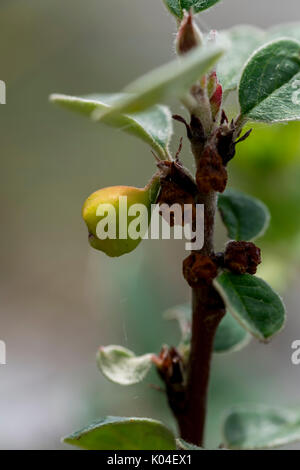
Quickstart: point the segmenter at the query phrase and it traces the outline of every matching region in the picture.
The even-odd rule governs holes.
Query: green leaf
[[[206,450],[193,444],[191,444],[185,441],[184,439],[179,438],[177,439],[176,440],[176,445],[178,450]]]
[[[265,406],[252,406],[248,407],[236,407],[232,409],[226,417],[223,429],[224,442],[225,446],[231,449],[242,450],[251,449],[249,450],[277,447],[300,440],[300,416],[299,412],[288,409]]]
[[[152,363],[152,354],[147,354],[138,357],[131,351],[120,346],[109,345],[111,346],[100,347],[97,356],[97,363],[100,370],[106,378],[115,383],[122,385],[128,385],[135,384],[143,380],[150,370]]]
[[[217,64],[217,72],[219,80],[220,81],[225,92],[236,89],[238,85],[244,65],[254,51],[256,49],[261,45],[264,39],[265,35],[264,31],[253,26],[245,25],[234,27],[228,30],[222,31],[220,38],[224,37],[230,45],[227,51]]]
[[[80,430],[64,438],[63,442],[89,450],[176,450],[174,435],[161,422],[146,418],[132,418],[108,416],[95,422]]]
[[[250,335],[230,314],[226,314],[222,320],[217,330],[214,342],[214,353],[223,353],[236,352],[248,345],[251,339]]]
[[[122,95],[120,99],[116,101],[111,108],[104,110],[96,109],[93,114],[95,120],[105,119],[119,113],[134,113],[139,112],[155,104],[162,102],[171,97],[182,97],[192,85],[208,71],[209,71],[224,52],[224,48],[216,45],[211,45],[204,48],[200,46],[194,49],[189,53],[181,57],[150,72],[132,83],[125,88],[126,95]]]
[[[259,278],[248,274],[238,275],[227,272],[223,272],[214,280],[214,284],[224,301],[227,308],[240,324],[254,336],[263,341],[270,338],[282,329],[285,321],[285,308],[279,296],[271,288],[266,282]]]
[[[221,0],[164,0],[164,2],[171,13],[177,17],[177,18],[182,19],[183,15],[183,10],[189,11],[192,7],[194,12],[194,13],[198,13],[207,9],[211,7]]]
[[[136,136],[151,146],[163,159],[167,157],[169,143],[172,135],[173,129],[171,113],[167,107],[160,105],[156,105],[143,112],[129,115],[120,113],[116,113],[112,116],[103,117],[102,121],[109,126],[120,129],[129,134]],[[79,97],[57,94],[53,94],[50,98],[51,101],[73,111],[78,112],[89,117],[96,111],[107,111],[117,102],[121,99],[127,98],[125,94],[106,94],[90,95],[83,97]]]
[[[255,198],[247,195],[239,191],[231,189],[227,189],[224,193],[219,195],[218,200],[218,207],[223,221],[227,229],[229,238],[238,241],[250,241],[263,235],[268,227],[270,219],[270,215],[267,207],[262,202]]]
[[[273,122],[296,121],[300,119],[300,100],[299,96],[300,74],[300,42],[287,39],[276,40],[259,49],[250,59],[244,68],[239,87],[239,100],[241,108],[241,112],[244,119],[262,122]]]
[[[181,0],[163,0],[165,4],[171,13],[177,17],[177,18],[182,19],[183,17],[183,11],[181,3]]]
[[[221,321],[216,333],[214,344],[214,353],[229,353],[238,351],[249,344],[251,337],[245,330],[231,315],[227,314]],[[177,320],[179,324],[182,336],[181,344],[178,348],[189,354],[189,350],[191,335],[191,307],[187,304],[179,305],[166,311],[164,317],[169,320]]]

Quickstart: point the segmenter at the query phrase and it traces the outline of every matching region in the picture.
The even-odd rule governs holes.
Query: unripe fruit
[[[137,204],[141,204],[146,207],[148,217],[147,226],[150,222],[151,212],[151,206],[156,200],[160,185],[158,178],[154,178],[145,188],[139,188],[124,186],[114,186],[101,189],[91,194],[86,200],[82,209],[82,216],[88,228],[89,234],[89,242],[92,247],[105,253],[111,257],[118,257],[132,251],[138,246],[142,239],[143,232],[138,238],[134,239],[129,236],[128,229],[130,223],[136,218],[138,214],[132,215],[128,215],[131,206]],[[114,225],[112,228],[115,233],[111,236],[107,233],[108,238],[100,239],[97,235],[97,227],[99,223],[107,214],[107,209],[103,206],[103,213],[99,215],[99,208],[103,205],[111,205],[115,212]],[[122,227],[120,227],[120,197],[127,197],[126,205],[126,212],[121,214],[124,223],[121,222]],[[121,229],[122,234],[118,233]]]

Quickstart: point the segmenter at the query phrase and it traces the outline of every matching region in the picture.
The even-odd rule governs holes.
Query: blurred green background
[[[142,243],[136,251],[115,261],[88,247],[86,230],[79,214],[84,199],[97,188],[117,184],[143,186],[154,171],[154,161],[147,147],[133,138],[54,107],[48,103],[48,95],[53,92],[76,94],[117,91],[134,78],[173,57],[175,24],[159,0],[0,0],[0,78],[7,83],[7,104],[0,106],[2,226],[1,235],[1,318],[0,338],[7,343],[7,366],[0,366],[0,449],[59,449],[61,436],[97,417],[108,414],[146,416],[161,419],[174,426],[163,395],[149,387],[149,383],[158,383],[155,374],[139,386],[124,388],[108,383],[97,370],[94,355],[100,344],[121,344],[139,353],[158,351],[162,343],[177,344],[179,334],[175,325],[164,322],[161,316],[164,310],[189,298],[189,290],[181,275],[181,263],[186,254],[183,241],[149,241]],[[257,243],[264,248],[264,266],[261,271],[282,292],[289,314],[285,331],[266,346],[254,342],[240,354],[214,358],[211,392],[208,440],[210,446],[220,444],[219,425],[224,409],[232,404],[250,402],[300,404],[300,368],[291,364],[291,342],[300,338],[299,291],[300,219],[298,213],[300,201],[300,124],[292,124],[266,128],[260,125],[246,142],[238,147],[238,156],[232,164],[230,184],[259,197],[271,207],[272,223],[267,235]],[[226,28],[239,23],[249,23],[264,27],[277,23],[298,20],[300,11],[299,0],[287,0],[283,8],[281,0],[224,0],[221,4],[200,16],[199,22],[203,30]],[[185,140],[183,157],[186,164],[192,168],[192,158]],[[224,242],[224,231],[221,227],[216,240],[220,248]],[[176,148],[183,129],[177,125],[177,136],[172,147]]]

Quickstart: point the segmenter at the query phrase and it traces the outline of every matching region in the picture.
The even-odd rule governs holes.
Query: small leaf
[[[171,13],[177,17],[177,18],[182,19],[183,15],[183,10],[189,11],[192,7],[194,12],[194,13],[198,13],[207,9],[211,7],[221,0],[164,0],[164,2]]]
[[[214,353],[223,353],[236,352],[248,345],[251,339],[250,335],[230,314],[226,314],[221,321],[219,326],[217,330],[214,342]]]
[[[130,385],[135,384],[143,380],[150,370],[152,363],[152,354],[147,354],[138,357],[131,351],[120,346],[109,345],[111,346],[100,347],[97,356],[97,364],[104,376],[113,382],[122,385]]]
[[[176,445],[178,450],[206,450],[193,444],[191,444],[185,441],[184,439],[179,438],[177,439],[176,440]]]
[[[181,98],[191,86],[194,83],[198,80],[208,71],[209,71],[224,52],[224,48],[216,45],[212,45],[204,48],[200,46],[182,57],[160,67],[150,72],[129,85],[124,91],[128,94],[123,95],[114,104],[111,108],[104,110],[96,109],[93,114],[94,120],[106,119],[117,113],[136,113],[165,100],[172,97],[177,97]]]
[[[279,122],[300,120],[299,79],[300,81],[300,42],[287,39],[282,39],[274,41],[259,49],[250,59],[244,68],[239,87],[239,99],[242,115],[245,119],[262,122]]]
[[[270,219],[270,215],[267,207],[262,202],[255,198],[247,195],[239,191],[231,189],[227,189],[224,193],[219,195],[218,202],[218,207],[223,221],[227,229],[229,238],[238,241],[250,241],[263,235],[268,227]]]
[[[288,409],[265,406],[252,406],[248,407],[235,407],[230,411],[225,420],[223,427],[224,442],[225,446],[231,449],[251,450],[269,448],[285,445],[300,440],[300,416],[299,412]]]
[[[181,0],[163,0],[170,12],[178,18],[181,19],[183,18],[183,10],[181,4]]]
[[[249,344],[251,337],[245,330],[231,315],[227,314],[222,320],[217,330],[214,342],[214,353],[229,353],[238,351]],[[182,336],[181,343],[179,349],[184,351],[187,355],[189,353],[189,349],[191,337],[191,306],[187,304],[179,305],[166,311],[164,317],[169,320],[177,320],[179,324]]]
[[[254,336],[263,341],[270,338],[281,330],[285,321],[285,308],[279,296],[271,288],[266,282],[259,278],[248,274],[238,275],[227,272],[223,272],[214,280],[214,284],[224,301],[227,308],[240,324]]]
[[[173,129],[171,113],[167,107],[160,105],[156,105],[143,112],[129,115],[120,113],[116,113],[112,116],[104,117],[102,122],[112,127],[117,128],[137,137],[149,144],[163,159],[167,156],[169,143],[172,135]],[[51,101],[71,110],[85,115],[91,117],[95,110],[101,111],[110,109],[118,100],[124,99],[126,95],[122,94],[106,94],[90,95],[83,97],[79,97],[57,94],[53,94],[50,98]]]
[[[174,450],[176,449],[174,436],[161,422],[146,418],[130,418],[109,416],[91,424],[77,432],[65,437],[63,442],[89,450]]]
[[[243,67],[251,55],[263,42],[265,35],[262,29],[247,25],[241,25],[221,32],[221,35],[227,40],[230,45],[226,53],[217,64],[217,70],[218,78],[222,85],[224,92],[236,89],[240,79]]]

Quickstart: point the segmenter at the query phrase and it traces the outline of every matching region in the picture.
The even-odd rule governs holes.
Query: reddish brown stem
[[[186,405],[184,414],[177,416],[178,423],[181,435],[187,441],[200,446],[203,444],[209,382],[211,361],[213,350],[214,337],[218,326],[225,313],[224,305],[217,292],[211,285],[204,286],[192,289],[192,331],[191,348],[188,369],[188,374],[186,386]],[[217,197],[215,191],[205,195],[199,195],[199,202],[203,203],[205,207],[205,230],[204,245],[200,253],[209,256],[213,254],[214,248],[214,228]]]

